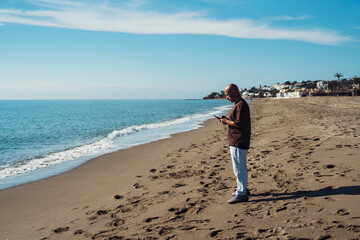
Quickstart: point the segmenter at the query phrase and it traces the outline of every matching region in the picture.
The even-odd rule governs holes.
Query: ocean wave
[[[104,138],[92,143],[53,153],[43,156],[34,158],[28,161],[8,166],[2,166],[0,169],[0,180],[8,177],[22,174],[39,169],[44,168],[65,162],[74,160],[85,157],[91,158],[113,151],[119,150],[122,148],[116,148],[116,140],[122,137],[136,133],[142,133],[140,132],[151,130],[190,123],[194,123],[196,126],[186,130],[193,129],[199,127],[201,123],[213,117],[213,114],[221,114],[230,108],[228,106],[215,107],[211,112],[200,114],[194,114],[176,119],[158,123],[146,124],[135,126],[131,126],[124,129],[114,131],[110,133]],[[128,147],[140,144],[142,143],[131,143]],[[169,132],[169,135],[175,132]],[[152,139],[149,142],[157,139]]]
[[[109,134],[107,138],[113,140],[114,140],[117,138],[122,136],[131,134],[145,130],[149,130],[154,129],[165,127],[178,124],[185,123],[191,121],[192,118],[190,117],[185,117],[183,118],[174,120],[158,123],[150,124],[146,124],[138,126],[133,126],[120,130],[116,130]]]
[[[12,166],[10,166],[4,169],[0,170],[0,179],[3,179],[7,177],[21,174],[54,165],[64,162],[74,160],[81,157],[92,156],[97,154],[108,150],[114,147],[114,143],[109,139],[105,138],[90,144],[85,145],[66,150],[59,152],[51,153],[45,156],[35,158],[23,163],[18,163]]]

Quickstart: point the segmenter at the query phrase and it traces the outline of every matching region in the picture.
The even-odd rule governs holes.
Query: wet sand
[[[177,134],[170,138],[101,156],[69,172],[47,179],[0,191],[0,239],[184,239],[350,239],[360,239],[360,97],[314,97],[295,99],[259,99],[250,104],[253,131],[252,144],[248,157],[250,201],[233,205],[226,204],[236,184],[232,169],[226,137],[226,128],[216,120],[207,121],[204,127],[193,131]]]

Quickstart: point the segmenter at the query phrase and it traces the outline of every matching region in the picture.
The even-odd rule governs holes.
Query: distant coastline
[[[213,92],[208,95],[202,98],[206,100],[207,99],[226,99],[226,97],[224,91],[219,91],[221,92]]]
[[[309,80],[300,82],[294,81],[293,82],[287,81],[281,84],[279,83],[269,86],[266,85],[257,87],[253,87],[249,89],[245,88],[240,88],[239,90],[243,98],[262,98],[275,97],[279,98],[286,97],[294,97],[317,96],[360,96],[360,77],[356,76],[351,78],[345,78],[341,79],[342,74],[338,73],[334,75],[339,78],[336,80],[317,80],[313,81]],[[225,99],[224,90],[219,92],[213,92],[202,98],[204,99]]]

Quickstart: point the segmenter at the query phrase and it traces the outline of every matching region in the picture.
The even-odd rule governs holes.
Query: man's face
[[[225,92],[226,99],[230,101],[232,104],[233,100],[232,98],[234,97],[231,95],[233,95],[231,91],[229,90],[231,89],[225,89],[224,94]]]

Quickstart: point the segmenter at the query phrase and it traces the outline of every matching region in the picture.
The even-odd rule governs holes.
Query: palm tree
[[[344,75],[340,73],[336,73],[334,76],[338,78],[338,81],[340,81],[340,77],[342,77]]]

